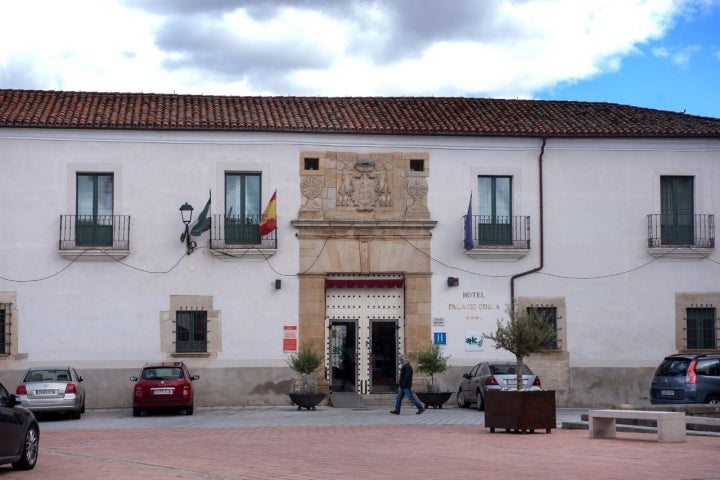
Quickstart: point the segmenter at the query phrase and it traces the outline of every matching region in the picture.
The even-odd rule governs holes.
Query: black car
[[[702,403],[716,405],[720,405],[720,354],[676,354],[666,357],[657,368],[653,376],[650,391],[650,399],[652,404],[673,404]]]
[[[20,470],[28,470],[35,467],[38,457],[39,439],[39,426],[32,412],[20,406],[20,402],[14,394],[10,394],[0,382],[0,464],[12,463],[13,468]]]

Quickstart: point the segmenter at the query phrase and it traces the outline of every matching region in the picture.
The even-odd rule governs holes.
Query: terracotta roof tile
[[[427,135],[588,137],[720,137],[720,119],[602,102],[511,100],[451,97],[254,97],[131,93],[112,93],[0,89],[0,127],[191,130],[344,133]]]

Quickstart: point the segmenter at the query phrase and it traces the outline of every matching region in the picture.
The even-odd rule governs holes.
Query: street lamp
[[[186,252],[188,255],[191,254],[196,246],[196,242],[192,241],[190,232],[189,227],[192,217],[193,207],[186,202],[180,208],[181,219],[185,226],[185,231],[181,237],[181,241],[185,241],[186,245]]]

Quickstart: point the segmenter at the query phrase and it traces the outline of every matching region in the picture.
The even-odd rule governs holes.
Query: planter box
[[[551,429],[556,427],[555,390],[541,391],[496,391],[488,390],[485,395],[485,425],[492,433],[497,428],[503,428],[507,431],[523,432],[528,431],[532,433],[536,429],[545,429],[547,433],[551,433]]]
[[[453,393],[454,392],[415,392],[415,395],[418,399],[424,406],[426,409],[430,407],[435,408],[442,408],[442,405],[449,400]]]
[[[294,404],[299,408],[296,409],[300,410],[303,408],[310,410],[315,410],[317,405],[323,401],[327,394],[325,393],[289,393],[288,395]]]

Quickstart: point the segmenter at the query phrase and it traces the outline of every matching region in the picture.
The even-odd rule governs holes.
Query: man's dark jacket
[[[398,384],[400,389],[408,388],[412,388],[413,371],[412,367],[409,362],[405,362],[401,368],[400,373],[399,383]]]

